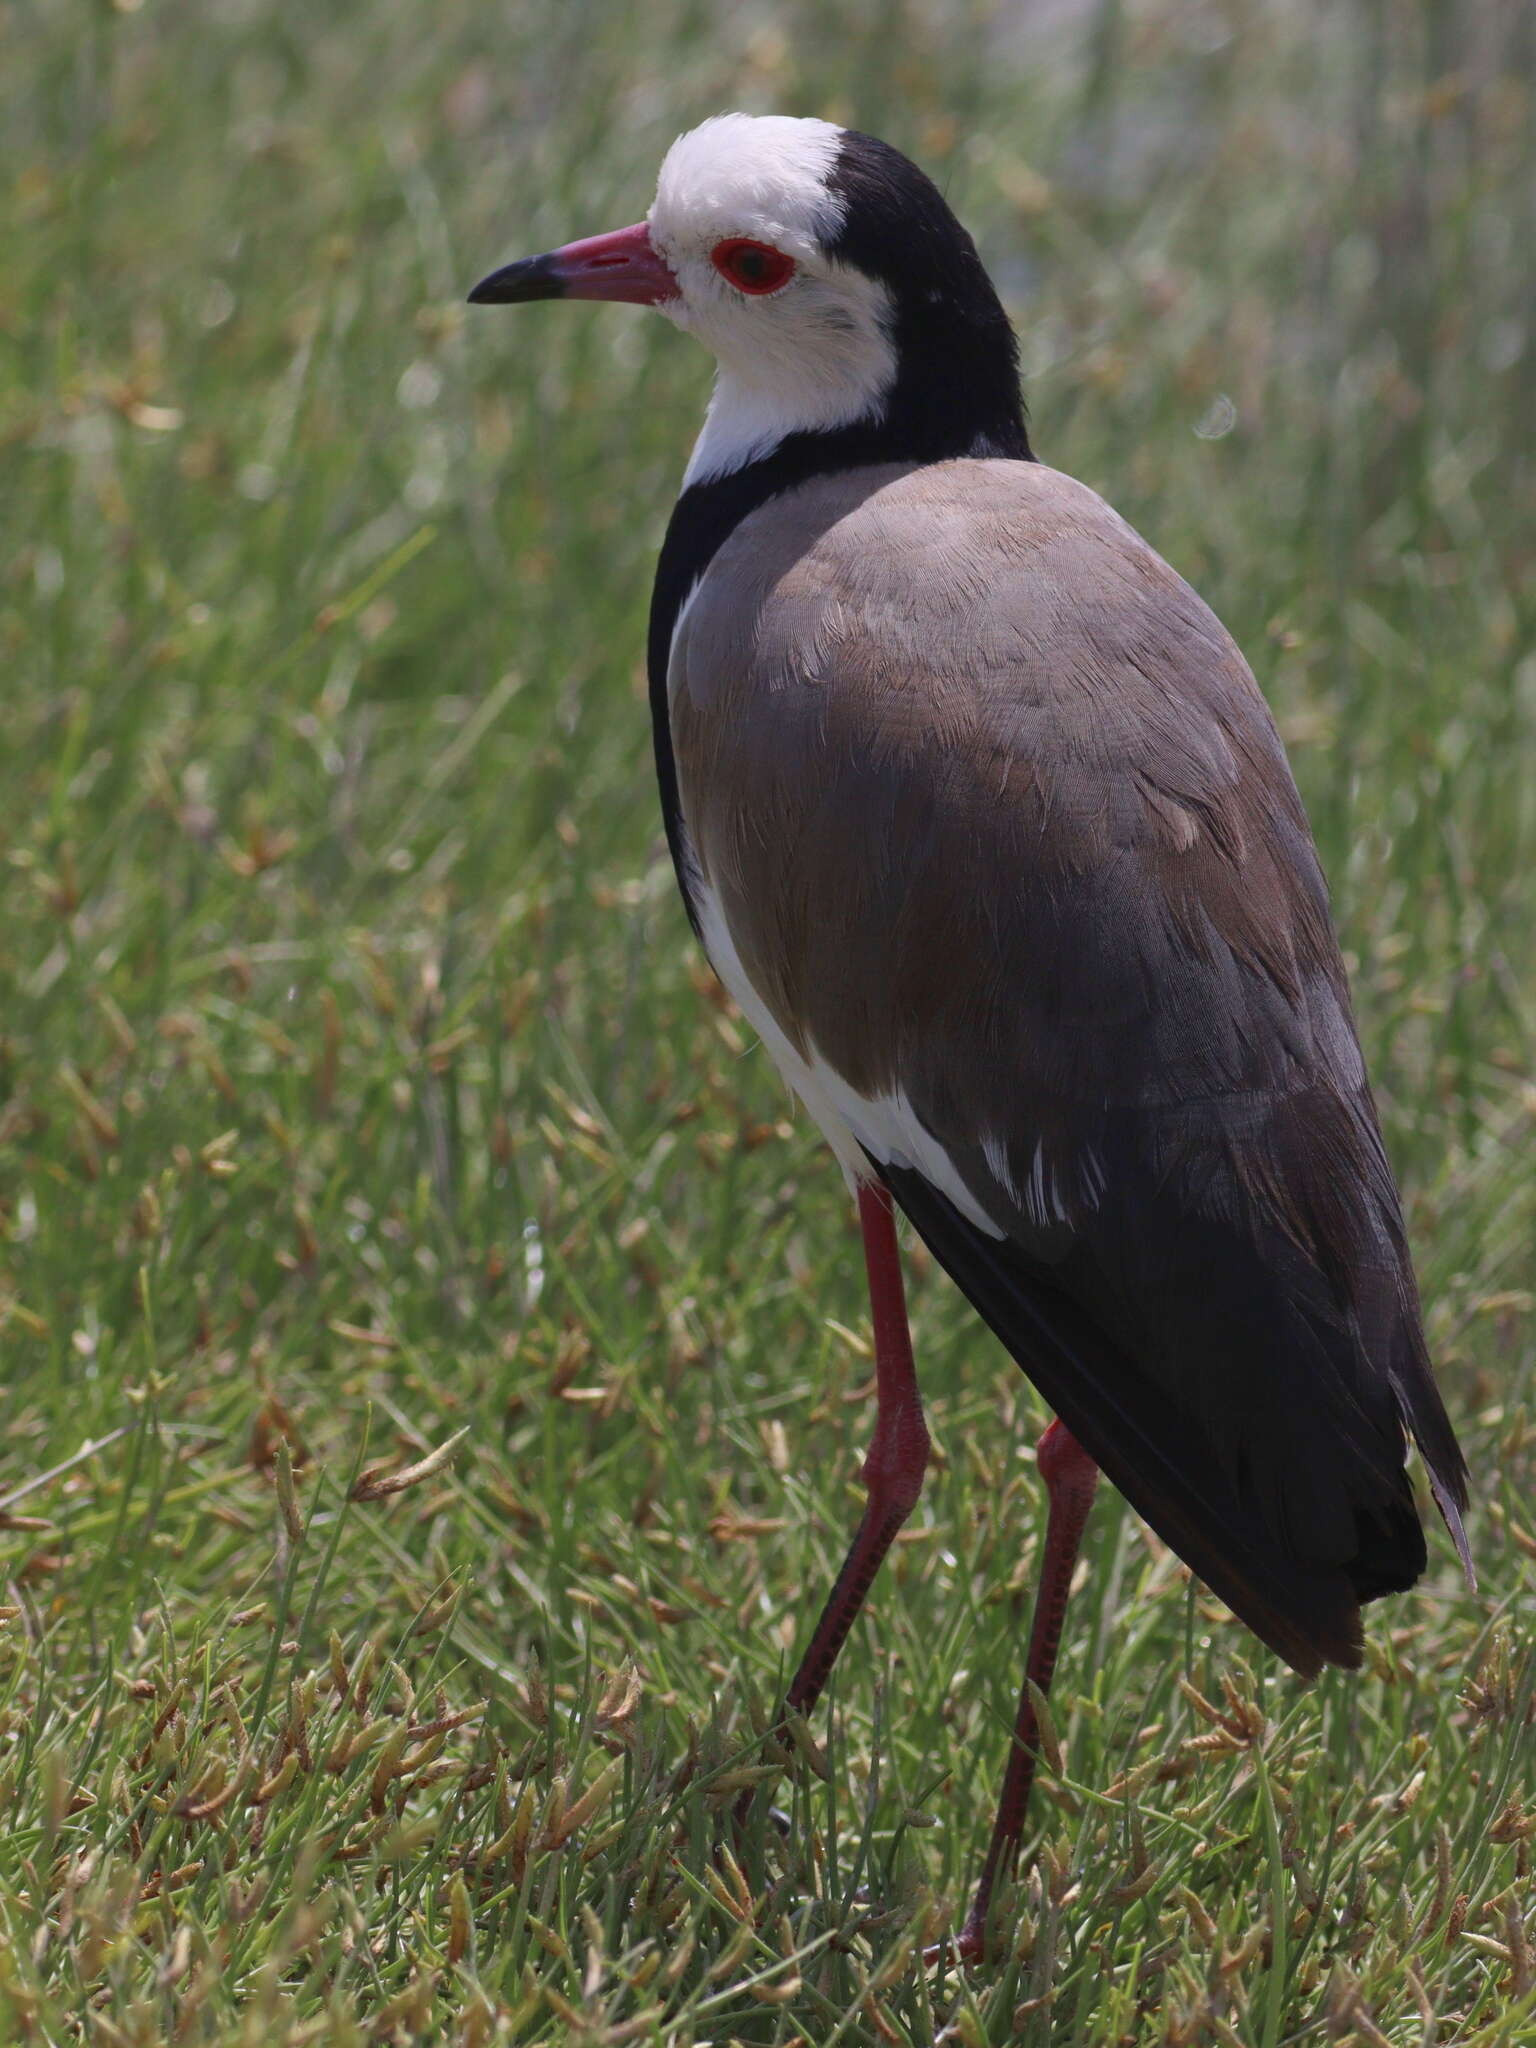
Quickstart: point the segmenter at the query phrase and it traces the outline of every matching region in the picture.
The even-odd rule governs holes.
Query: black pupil
[[[754,283],[761,282],[769,273],[769,252],[759,248],[745,247],[738,252],[736,262],[738,273],[748,282]]]

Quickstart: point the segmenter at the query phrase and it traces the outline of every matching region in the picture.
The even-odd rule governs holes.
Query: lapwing
[[[1092,490],[1033,457],[1021,400],[1015,335],[971,238],[924,172],[883,141],[821,120],[730,114],[711,119],[672,145],[645,221],[495,270],[469,296],[480,305],[575,297],[648,304],[714,352],[717,380],[659,556],[649,628],[650,703],[665,831],[689,920],[715,971],[830,1144],[858,1204],[877,1353],[866,1512],[784,1703],[802,1715],[814,1705],[884,1556],[918,1498],[930,1449],[910,1344],[895,1226],[898,1209],[1056,1413],[1037,1448],[1048,1526],[1017,1724],[995,1827],[959,1953],[984,1954],[994,1889],[1017,1857],[1039,1742],[1031,1688],[1048,1689],[1079,1544],[1100,1470],[1202,1581],[1299,1674],[1362,1661],[1361,1603],[1411,1587],[1426,1567],[1425,1540],[1404,1460],[1411,1439],[1468,1575],[1466,1467],[1431,1372],[1398,1194],[1378,1127],[1319,861],[1275,723],[1239,649],[1199,596]]]

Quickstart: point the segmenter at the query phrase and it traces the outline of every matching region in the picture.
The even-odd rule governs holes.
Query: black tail
[[[1402,1416],[1426,1449],[1436,1494],[1464,1560],[1467,1552],[1456,1507],[1465,1500],[1465,1471],[1426,1367],[1429,1402],[1406,1400],[1394,1371],[1380,1390],[1388,1421],[1352,1410],[1341,1432],[1323,1351],[1329,1335],[1295,1317],[1307,1368],[1290,1376],[1265,1371],[1262,1334],[1252,1347],[1253,1364],[1233,1359],[1227,1379],[1243,1379],[1249,1392],[1212,1420],[1208,1404],[1181,1400],[1177,1373],[1146,1368],[1018,1245],[979,1230],[916,1170],[883,1166],[879,1172],[924,1241],[1084,1448],[1142,1517],[1249,1627],[1297,1671],[1311,1677],[1325,1661],[1352,1668],[1362,1661],[1360,1602],[1413,1585],[1427,1563],[1423,1532],[1403,1463]],[[1205,1311],[1221,1327],[1223,1293],[1242,1301],[1245,1319],[1263,1311],[1237,1249],[1229,1243],[1206,1270]],[[1314,1375],[1319,1399],[1309,1407],[1307,1371]],[[1450,1449],[1437,1439],[1436,1415]]]

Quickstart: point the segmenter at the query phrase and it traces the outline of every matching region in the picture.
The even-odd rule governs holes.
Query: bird
[[[650,707],[665,834],[689,921],[714,970],[842,1166],[858,1213],[871,1303],[876,1398],[862,1521],[783,1700],[785,1713],[809,1714],[922,1484],[931,1452],[905,1306],[896,1217],[902,1215],[1055,1413],[1036,1450],[1047,1521],[1017,1718],[991,1840],[955,1951],[963,1962],[995,1954],[1003,1893],[1017,1863],[1069,1592],[1099,1473],[1255,1635],[1301,1676],[1362,1663],[1361,1604],[1410,1588],[1426,1569],[1426,1539],[1406,1463],[1413,1444],[1470,1583],[1467,1467],[1432,1373],[1398,1191],[1380,1133],[1319,858],[1274,719],[1238,647],[1196,592],[1092,489],[1036,458],[1022,405],[1017,337],[971,237],[925,172],[885,141],[817,118],[719,114],[673,142],[644,221],[497,268],[468,294],[478,306],[579,298],[650,306],[716,356],[716,381],[659,553],[647,635]]]

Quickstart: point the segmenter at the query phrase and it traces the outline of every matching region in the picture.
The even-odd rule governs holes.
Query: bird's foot
[[[922,1959],[926,1968],[937,1969],[954,1965],[962,1967],[986,1960],[987,1948],[985,1925],[973,1911],[964,1924],[958,1936],[947,1936],[923,1949]]]

